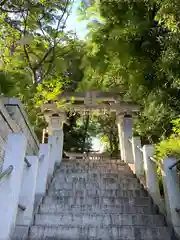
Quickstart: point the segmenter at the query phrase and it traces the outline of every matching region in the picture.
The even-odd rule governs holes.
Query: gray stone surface
[[[132,226],[114,227],[82,227],[62,226],[58,227],[40,226],[32,226],[30,234],[30,238],[31,240],[35,240],[48,239],[47,237],[55,237],[60,240],[73,240],[82,239],[95,240],[100,240],[98,239],[107,240],[111,240],[109,239],[118,240],[170,240],[170,238],[166,227],[153,227],[155,228],[147,227],[136,227]]]
[[[147,197],[147,192],[138,190],[121,190],[105,189],[95,189],[97,188],[91,189],[87,189],[73,190],[75,191],[64,189],[54,190],[50,188],[48,192],[48,196],[61,196],[61,195],[65,197],[74,197],[72,196],[81,197],[85,196],[92,197],[131,197]]]
[[[60,167],[55,174],[46,196],[40,206],[39,211],[35,216],[34,226],[31,227],[30,232],[29,239],[34,240],[46,239],[63,240],[67,239],[72,240],[83,240],[87,239],[92,240],[145,240],[171,240],[168,230],[165,226],[165,222],[163,217],[156,214],[156,208],[153,204],[151,199],[143,189],[141,185],[130,170],[129,167],[120,161],[114,160],[111,164],[111,160],[105,160],[106,164],[100,160],[93,160],[89,159],[89,161],[79,160],[63,161]]]
[[[118,183],[130,181],[133,182],[139,182],[138,179],[133,176],[134,175],[124,178],[124,176],[113,173],[98,174],[90,173],[85,173],[79,174],[81,173],[76,174],[76,173],[74,174],[68,174],[68,177],[67,174],[63,174],[59,175],[57,173],[54,179],[53,178],[53,183],[59,182],[60,183],[71,183],[75,182],[82,183],[94,183],[98,182],[98,183],[102,182],[107,183]]]
[[[64,197],[62,193],[62,195],[55,194],[57,195],[55,195],[51,197],[47,196],[44,201],[45,204],[51,204],[53,203],[60,204],[63,206],[76,204],[77,205],[89,205],[100,206],[104,205],[111,206],[113,205],[118,207],[120,205],[125,204],[123,205],[138,206],[144,206],[151,205],[151,199],[147,197],[138,197],[134,198],[126,197],[98,197],[100,196],[90,197],[86,196],[82,197],[72,196],[74,197]]]
[[[85,213],[90,214],[88,213],[99,214],[136,214],[134,213],[143,214],[149,214],[156,213],[156,208],[150,205],[148,206],[136,206],[124,205],[120,205],[117,207],[113,205],[111,206],[103,205],[99,207],[100,206],[88,205],[80,205],[82,206],[74,205],[66,205],[66,207],[62,207],[62,205],[56,204],[42,204],[40,208],[40,213],[47,214],[68,214],[66,213],[73,214],[78,214]]]
[[[35,218],[35,225],[61,226],[68,226],[66,225],[73,226],[95,226],[93,227],[100,226],[132,226],[163,226],[164,222],[162,217],[163,216],[147,214],[149,215],[141,214],[100,214],[94,213],[78,214],[74,213],[66,214],[60,213],[62,214],[37,214]]]
[[[29,227],[27,226],[16,226],[15,229],[12,240],[25,240],[28,234]]]

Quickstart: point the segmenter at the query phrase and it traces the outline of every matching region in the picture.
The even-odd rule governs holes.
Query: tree
[[[27,0],[23,1],[10,1],[2,1],[0,5],[0,12],[1,14],[0,21],[4,28],[1,28],[0,37],[1,54],[1,60],[4,66],[8,69],[8,67],[15,69],[26,69],[31,75],[33,83],[37,84],[39,82],[48,77],[54,66],[55,59],[61,59],[69,50],[69,43],[67,48],[67,43],[72,41],[68,36],[64,34],[64,29],[66,22],[66,20],[69,14],[71,1],[69,0],[59,2],[58,0],[36,2]]]
[[[92,145],[92,141],[91,137],[87,128],[88,127],[84,125],[84,120],[81,115],[77,113],[75,114],[74,114],[70,112],[68,114],[69,124],[64,126],[64,134],[65,132],[64,141],[64,148],[66,151],[70,151],[81,152],[88,151],[91,149]]]
[[[111,1],[104,0],[102,1],[96,0],[91,6],[88,11],[96,9],[102,20],[90,33],[86,46],[86,54],[83,61],[84,73],[84,78],[81,85],[89,88],[115,92],[119,92],[121,98],[125,101],[131,100],[141,106],[141,112],[135,129],[137,133],[144,137],[146,136],[146,141],[153,143],[170,135],[172,131],[172,127],[171,120],[177,118],[180,112],[179,105],[179,56],[179,33],[177,28],[179,3],[177,1],[173,1],[176,7],[171,11],[172,6],[170,1],[119,1],[115,0]],[[165,12],[168,16],[173,15],[173,19],[176,19],[176,31],[165,22]],[[86,18],[90,15],[86,13]]]
[[[40,110],[39,106],[43,103],[54,99],[65,90],[71,89],[72,90],[76,88],[77,82],[81,80],[83,74],[80,68],[80,60],[83,53],[82,43],[78,41],[75,35],[69,32],[65,32],[66,20],[70,13],[73,2],[69,0],[63,1],[51,0],[53,1],[41,1],[37,2],[29,0],[21,1],[11,1],[9,0],[0,2],[0,21],[2,26],[0,33],[0,46],[1,50],[0,63],[0,89],[3,94],[7,96],[14,96],[20,98],[28,111],[30,120],[39,136],[46,124]]]
[[[89,133],[97,138],[99,138],[105,147],[105,151],[106,149],[112,155],[118,156],[117,155],[119,151],[119,147],[118,132],[116,121],[116,114],[111,113],[111,114],[100,115],[96,114],[92,114],[91,121],[91,126],[89,129]]]

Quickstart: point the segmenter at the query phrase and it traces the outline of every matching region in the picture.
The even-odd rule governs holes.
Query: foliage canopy
[[[0,90],[4,95],[19,97],[26,105],[29,115],[39,134],[45,123],[40,113],[39,104],[55,99],[63,91],[83,91],[92,90],[109,91],[117,93],[126,101],[131,100],[141,106],[141,111],[135,126],[135,132],[141,136],[144,142],[157,143],[168,138],[173,134],[173,127],[172,120],[178,119],[180,114],[180,24],[180,18],[179,14],[180,4],[178,0],[136,0],[132,1],[122,0],[93,0],[88,8],[80,7],[81,18],[89,20],[89,34],[85,41],[80,41],[74,33],[65,31],[66,21],[71,11],[73,2],[69,0],[61,1],[54,0],[50,1],[44,0],[39,1],[23,0],[1,0],[0,5],[0,21],[1,25],[0,36]],[[79,115],[72,121],[72,116],[69,112],[70,127],[66,127],[67,134],[66,139],[68,147],[70,137],[74,134],[75,138],[79,138],[81,143],[71,144],[78,148],[85,146],[86,140],[82,137],[84,133],[90,148],[90,134],[100,136],[107,140],[111,151],[117,151],[117,137],[114,129],[104,127],[114,121],[114,116],[94,117],[81,121],[83,126],[78,126]]]

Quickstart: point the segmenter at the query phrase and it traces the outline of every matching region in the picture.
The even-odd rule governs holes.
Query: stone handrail
[[[180,164],[180,160],[176,162],[169,167],[170,171],[171,170],[175,167],[176,167]]]
[[[20,129],[21,131],[26,133],[28,137],[28,148],[30,147],[32,148],[28,150],[30,151],[30,150],[34,153],[38,153],[39,141],[28,119],[28,117],[24,109],[24,107],[22,103],[16,98],[3,98],[3,102],[8,112],[12,118],[16,123]]]
[[[12,235],[14,238],[14,231],[16,225],[16,234],[18,231],[18,239],[23,239],[24,236],[27,236],[28,228],[33,220],[33,214],[42,198],[45,194],[54,172],[55,166],[60,164],[62,158],[63,134],[59,136],[49,136],[47,144],[40,144],[29,122],[26,114],[22,105],[18,99],[14,99],[1,98],[0,101],[0,217],[0,239],[3,240],[11,239]]]
[[[20,204],[18,204],[18,208],[23,211],[27,210],[26,209],[26,207]]]
[[[26,163],[27,167],[31,167],[31,164],[25,156],[24,161]]]
[[[61,156],[59,155],[60,149],[64,145],[59,141],[58,136],[49,136],[49,140],[47,144],[40,144],[39,149],[39,155],[26,156],[28,142],[25,133],[9,133],[5,151],[5,154],[3,166],[2,176],[0,183],[0,217],[0,225],[1,239],[4,240],[10,239],[14,234],[14,230],[16,225],[16,235],[19,228],[18,239],[23,239],[23,237],[27,236],[29,226],[32,224],[34,211],[36,211],[36,208],[42,200],[42,198],[45,194],[48,186],[51,181],[56,165],[59,165],[61,161]],[[6,210],[8,206],[8,212]]]
[[[136,146],[138,150],[139,149],[142,153],[143,152],[142,148],[140,146]]]
[[[43,161],[45,156],[43,153],[39,158],[39,161]]]
[[[6,98],[2,97],[0,99],[0,173],[1,171],[2,165],[4,160],[5,146],[7,142],[7,138],[9,133],[11,133],[24,132],[27,138],[28,143],[27,145],[26,154],[29,155],[38,154],[39,142],[29,122],[23,106],[18,99],[14,98],[8,99],[10,98]]]
[[[131,142],[132,147],[133,148],[129,150],[132,151],[133,158],[135,169],[135,174],[140,180],[144,178],[145,173],[145,187],[151,196],[156,205],[159,207],[160,212],[166,216],[169,226],[173,227],[177,236],[180,236],[180,213],[179,215],[180,207],[180,193],[178,177],[177,172],[177,167],[180,163],[179,161],[172,157],[167,157],[160,162],[158,162],[153,158],[154,152],[154,146],[150,145],[145,145],[141,148],[141,142],[140,137],[133,137],[128,141]],[[160,194],[159,183],[156,166],[160,166],[163,185],[164,193],[164,201]],[[165,205],[164,203],[165,200]]]
[[[36,206],[42,201],[42,197],[45,196],[47,188],[52,179],[56,166],[60,164],[62,158],[63,140],[63,136],[61,130],[59,135],[55,134],[48,137],[48,143],[38,145],[38,143],[32,129],[29,130],[30,126],[27,119],[24,123],[25,113],[19,115],[19,109],[23,107],[19,104],[17,108],[17,100],[6,100],[6,104],[0,102],[0,111],[6,118],[9,123],[5,123],[8,130],[5,132],[8,137],[5,143],[5,151],[2,175],[5,173],[6,177],[2,177],[0,183],[0,217],[0,230],[1,240],[11,239],[14,233],[14,229],[20,227],[22,234],[22,227],[24,227],[23,236],[17,236],[21,239],[27,237],[28,229],[33,221],[33,215],[37,210]],[[124,158],[123,160],[128,163],[128,159],[132,156],[136,174],[139,179],[145,175],[146,180],[145,185],[154,202],[158,205],[161,212],[166,215],[169,225],[172,225],[176,233],[180,236],[180,195],[178,179],[176,170],[179,163],[175,158],[171,157],[165,158],[159,165],[161,169],[164,190],[165,208],[163,205],[158,182],[158,176],[156,170],[157,161],[153,158],[154,152],[154,146],[150,145],[145,145],[141,148],[141,141],[139,137],[133,137],[128,140],[130,133],[127,131],[123,138],[125,141],[121,143]],[[97,153],[89,153],[85,154],[77,153],[66,153],[71,158],[77,158],[82,157],[86,161],[90,159],[99,160],[106,158],[105,154]],[[13,166],[13,170],[10,174],[6,174],[8,167]],[[18,118],[23,126],[17,124]],[[9,108],[6,109],[7,103],[10,103]],[[130,120],[127,120],[128,125],[130,125]],[[3,130],[0,123],[0,130]],[[3,117],[1,120],[4,123]],[[14,101],[14,105],[11,103]],[[35,145],[35,151],[33,150]],[[9,124],[11,127],[7,126]],[[8,211],[6,210],[8,206]]]
[[[13,166],[11,164],[8,168],[1,173],[0,174],[0,180],[4,178],[4,177],[9,175],[13,170]]]

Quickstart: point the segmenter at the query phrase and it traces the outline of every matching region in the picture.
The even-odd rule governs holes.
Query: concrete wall
[[[37,155],[38,153],[39,146],[39,142],[28,120],[27,114],[25,113],[24,108],[20,101],[18,99],[14,98],[2,98],[4,97],[0,98],[0,173],[2,169],[2,165],[4,160],[5,146],[7,142],[7,138],[9,133],[18,132],[24,132],[27,138],[27,148],[26,155]]]

